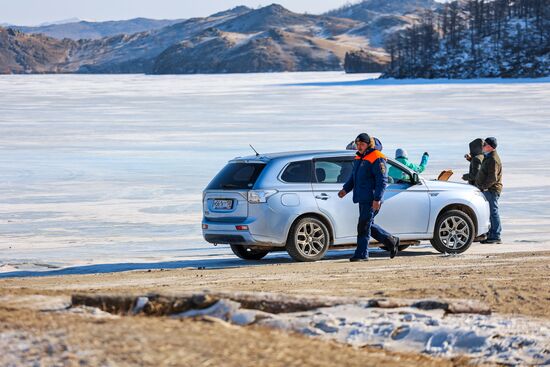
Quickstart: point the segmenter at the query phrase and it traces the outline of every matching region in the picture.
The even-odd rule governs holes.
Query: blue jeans
[[[368,258],[368,244],[371,236],[379,242],[391,247],[392,246],[391,235],[379,226],[374,223],[374,219],[378,212],[373,211],[372,204],[367,204],[359,203],[359,208],[360,214],[357,229],[357,247],[354,256],[356,258]]]
[[[490,219],[491,227],[489,233],[488,231],[487,239],[491,240],[500,239],[502,227],[501,229],[501,223],[499,215],[499,208],[498,201],[500,197],[499,193],[488,191],[484,191],[483,193],[485,197],[489,203],[490,209]]]

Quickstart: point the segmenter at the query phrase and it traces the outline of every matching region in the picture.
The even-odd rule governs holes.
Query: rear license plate
[[[233,205],[233,200],[228,200],[217,199],[213,200],[213,209],[227,210],[232,209]]]

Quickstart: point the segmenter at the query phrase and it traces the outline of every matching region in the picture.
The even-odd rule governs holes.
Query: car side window
[[[413,179],[411,175],[400,167],[390,161],[387,161],[387,165],[389,166],[388,175],[388,183],[403,184],[407,184],[412,185]]]
[[[309,160],[306,161],[299,161],[290,163],[284,170],[281,176],[282,180],[288,183],[312,183],[312,162]]]
[[[315,171],[315,182],[320,183],[338,184],[345,183],[351,175],[353,168],[353,158],[345,157],[341,158],[316,159],[314,165]]]

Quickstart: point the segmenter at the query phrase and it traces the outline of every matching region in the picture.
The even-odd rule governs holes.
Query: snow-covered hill
[[[491,77],[540,77],[550,75],[550,2],[543,0],[497,0],[490,2],[479,0],[470,0],[466,2],[448,4],[441,13],[424,18],[420,25],[395,34],[386,47],[392,57],[392,61],[384,76],[400,78],[468,78]]]

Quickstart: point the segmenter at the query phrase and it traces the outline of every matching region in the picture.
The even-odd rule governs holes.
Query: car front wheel
[[[441,215],[437,220],[434,232],[434,236],[431,242],[432,246],[438,251],[442,253],[450,253],[454,254],[458,253],[462,253],[468,249],[472,243],[475,237],[475,227],[471,218],[465,213],[459,210],[450,210]]]
[[[290,231],[286,247],[288,253],[294,260],[302,262],[308,262],[320,260],[324,256],[328,249],[330,244],[330,240],[329,233],[325,225],[318,219],[311,217],[305,217],[296,222],[292,227]]]
[[[235,255],[242,259],[247,260],[259,260],[266,256],[269,252],[270,251],[253,249],[240,245],[231,245],[231,249]]]

